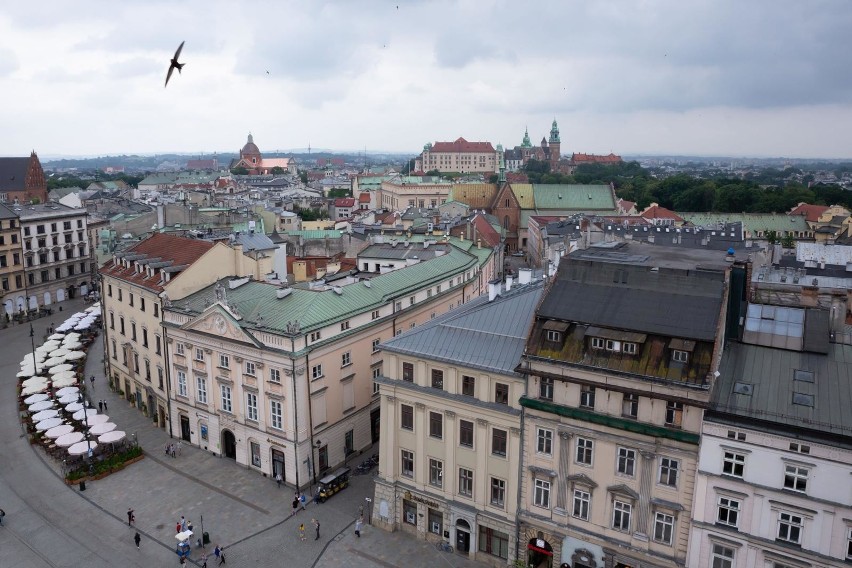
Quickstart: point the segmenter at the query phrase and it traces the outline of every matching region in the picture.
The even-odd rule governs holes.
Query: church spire
[[[523,141],[521,147],[526,148],[531,148],[531,143],[528,132],[528,127],[525,127],[525,133],[523,139]]]
[[[556,143],[560,143],[559,131],[555,117],[552,123],[552,127],[550,133],[549,143],[551,144]]]

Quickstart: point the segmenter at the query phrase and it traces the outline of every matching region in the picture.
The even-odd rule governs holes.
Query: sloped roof
[[[25,190],[25,183],[31,157],[0,157],[0,191],[21,191]]]
[[[669,219],[681,222],[684,220],[674,212],[653,202],[641,212],[638,215],[646,219]]]
[[[338,198],[334,200],[334,207],[355,207],[355,198]]]
[[[559,184],[534,184],[533,188],[536,210],[551,209],[583,211],[616,211],[616,206],[613,193],[609,185]]]
[[[481,209],[490,208],[495,195],[497,191],[497,185],[488,183],[476,183],[472,184],[454,184],[450,190],[449,199],[466,204],[475,209]]]
[[[509,292],[504,292],[493,301],[489,303],[487,295],[478,297],[462,306],[382,344],[381,348],[386,351],[426,358],[513,376],[520,376],[513,371],[520,361],[535,308],[543,290],[542,280],[527,285],[517,286]]]
[[[794,215],[799,215],[804,216],[807,221],[812,222],[818,221],[820,216],[827,210],[829,209],[829,206],[821,205],[815,205],[804,203],[800,203],[786,214],[793,216]]]
[[[528,183],[513,183],[510,184],[512,191],[516,198],[521,209],[535,209],[535,195],[533,185]]]
[[[461,137],[452,142],[437,142],[431,147],[431,152],[460,153],[485,152],[495,152],[494,148],[490,142],[470,142]]]
[[[783,214],[769,213],[710,213],[700,212],[698,213],[678,213],[684,220],[696,226],[707,227],[721,224],[742,223],[744,230],[753,232],[773,230],[782,233],[789,231],[800,232],[810,232],[805,216],[795,215],[791,216]]]
[[[369,204],[371,201],[371,196],[370,192],[361,192],[358,197],[359,204],[360,203],[364,203]]]

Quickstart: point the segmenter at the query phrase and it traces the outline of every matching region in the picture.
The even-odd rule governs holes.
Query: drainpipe
[[[294,343],[294,339],[291,335],[291,374],[293,389],[294,428],[294,449],[295,471],[295,484],[297,489],[300,487],[299,482],[299,472],[298,449],[299,438],[298,431],[298,405],[296,383],[296,368],[295,359],[292,355],[295,350]]]
[[[312,401],[310,389],[310,379],[307,378],[307,374],[310,369],[308,355],[306,351],[305,358],[305,371],[308,390],[307,394],[309,427],[310,449],[310,462],[312,465],[312,480],[315,485],[316,482],[318,465],[314,460],[314,437],[312,415]],[[312,485],[311,487],[311,494],[312,492]]]
[[[520,418],[520,446],[519,450],[521,455],[518,467],[518,482],[516,500],[515,526],[516,532],[516,560],[520,559],[520,516],[522,497],[522,477],[524,469],[524,454],[523,449],[524,445],[525,425],[525,417],[526,411],[522,406]],[[527,396],[528,390],[529,374],[525,371],[524,390],[523,396]],[[529,368],[529,364],[527,361],[527,368]]]
[[[173,438],[173,433],[170,389],[171,375],[170,370],[168,348],[168,332],[166,327],[164,324],[164,307],[162,302],[160,302],[160,308],[161,327],[163,330],[163,351],[165,363],[164,365],[165,369],[166,399],[167,397],[167,418],[169,437]],[[199,435],[199,448],[200,446],[200,433]]]

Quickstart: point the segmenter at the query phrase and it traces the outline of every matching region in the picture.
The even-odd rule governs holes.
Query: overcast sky
[[[552,119],[558,119],[563,152],[852,158],[852,2],[846,0],[568,1],[435,1],[247,2],[187,1],[70,2],[66,1],[8,2],[0,13],[0,155],[100,155],[126,153],[238,151],[250,131],[262,152],[305,147],[419,153],[424,143],[458,138],[519,146],[526,126],[535,145],[549,132]],[[183,71],[163,87],[170,56],[183,39]]]

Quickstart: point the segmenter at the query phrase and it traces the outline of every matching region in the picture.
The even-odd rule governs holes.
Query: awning
[[[530,550],[543,554],[550,556],[553,556],[553,552],[547,550],[543,548],[541,548],[530,543],[529,545],[528,543],[528,550]]]
[[[551,330],[555,331],[564,332],[568,329],[570,325],[569,323],[553,320],[548,320],[543,324],[542,329],[545,330]]]

